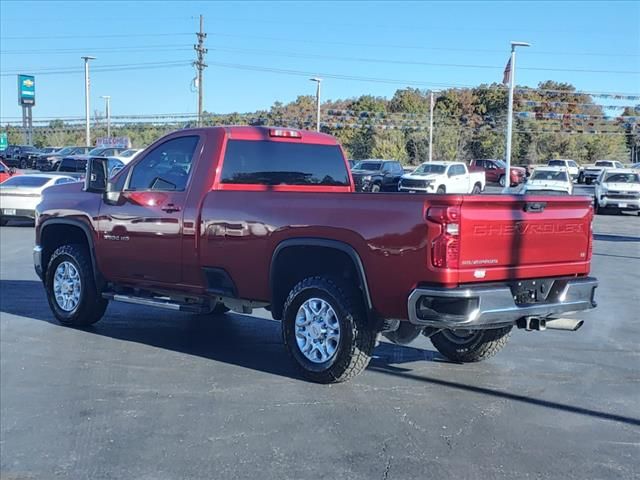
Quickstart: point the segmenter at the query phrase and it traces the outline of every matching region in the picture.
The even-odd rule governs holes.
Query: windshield
[[[494,162],[497,167],[500,168],[506,168],[506,165],[504,161],[500,160],[495,160]]]
[[[565,166],[565,161],[561,160],[552,160],[548,162],[549,167],[550,166]]]
[[[640,175],[636,173],[610,173],[605,176],[604,183],[640,183]]]
[[[412,173],[417,174],[443,174],[446,169],[446,165],[428,164],[422,164]]]
[[[120,153],[119,156],[126,158],[133,156],[138,150],[134,149],[128,149],[130,150],[126,150]]]
[[[356,169],[363,170],[380,170],[382,166],[382,162],[370,162],[363,161],[356,163],[356,165],[352,168]]]
[[[63,155],[67,155],[73,152],[75,148],[76,147],[65,147],[57,152],[58,154]]]
[[[94,156],[99,156],[102,152],[106,150],[107,149],[103,147],[99,147],[91,150],[90,150],[88,154]]]
[[[3,182],[0,186],[3,187],[40,187],[44,185],[52,179],[48,177],[33,176],[25,175],[18,175],[20,176],[15,176]]]
[[[70,153],[73,154],[82,154],[86,152],[86,147],[74,147]]]
[[[568,181],[568,177],[565,171],[536,170],[533,174],[531,178],[532,180],[547,181]]]
[[[609,167],[613,166],[613,162],[607,161],[596,161],[595,166],[598,167]]]

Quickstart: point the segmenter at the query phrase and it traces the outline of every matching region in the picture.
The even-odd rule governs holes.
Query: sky
[[[204,74],[204,108],[213,113],[246,112],[269,108],[275,101],[288,102],[300,95],[315,95],[315,86],[308,77],[322,77],[322,99],[350,98],[364,94],[391,97],[396,89],[410,86],[424,89],[501,82],[511,40],[531,42],[532,46],[518,50],[516,79],[519,85],[535,86],[546,79],[572,83],[580,91],[640,93],[640,2],[541,2],[376,2],[368,1],[346,2],[195,2],[183,1],[39,2],[3,0],[0,4],[0,122],[17,120],[22,113],[17,102],[17,73],[36,75],[36,105],[33,110],[34,120],[84,116],[84,93],[83,54],[97,57],[91,64],[91,110],[105,111],[101,96],[110,95],[112,115],[134,115],[196,113],[198,99],[193,87],[196,32],[200,13],[204,16],[208,66]]]

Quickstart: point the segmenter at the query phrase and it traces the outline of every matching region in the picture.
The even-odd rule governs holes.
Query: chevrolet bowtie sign
[[[28,75],[23,75],[21,73],[18,77],[18,100],[20,105],[27,106],[31,106],[35,105],[35,80],[34,76]]]

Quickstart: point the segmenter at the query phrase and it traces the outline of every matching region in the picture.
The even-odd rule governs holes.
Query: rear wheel
[[[431,341],[435,348],[444,356],[452,361],[461,362],[476,362],[484,360],[493,356],[506,345],[512,326],[502,328],[485,330],[444,330],[431,336]]]
[[[446,192],[446,187],[442,185],[438,187],[436,193],[439,194],[445,194]]]
[[[27,167],[27,163],[26,159],[21,159],[19,163],[20,168],[22,169],[26,169]]]
[[[45,286],[48,302],[52,311],[59,322],[65,325],[77,327],[87,326],[95,323],[101,319],[109,302],[102,298],[95,284],[90,256],[84,245],[72,244],[59,247],[52,255],[48,265],[45,280]]]
[[[304,279],[293,287],[284,305],[284,315],[282,325],[284,342],[291,356],[302,373],[309,380],[320,383],[335,383],[345,381],[359,374],[368,364],[375,345],[376,331],[368,324],[361,295],[355,287],[345,284],[332,277],[317,276]]]
[[[500,175],[499,181],[499,185],[503,187],[505,186],[505,181],[506,183],[505,177],[503,174],[501,177]]]
[[[481,192],[481,186],[479,184],[475,184],[473,188],[471,193],[475,195],[480,194]]]

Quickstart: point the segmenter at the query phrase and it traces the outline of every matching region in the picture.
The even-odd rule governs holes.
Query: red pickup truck
[[[590,277],[592,205],[588,197],[482,195],[356,194],[342,149],[333,137],[315,132],[263,127],[218,127],[177,131],[155,142],[109,180],[105,158],[90,158],[85,183],[48,188],[37,210],[34,268],[42,279],[53,315],[64,325],[87,326],[101,319],[110,300],[196,313],[222,313],[228,309],[248,313],[254,308],[267,307],[275,319],[282,320],[283,339],[292,357],[308,379],[325,383],[347,380],[367,367],[379,332],[395,343],[406,344],[422,333],[449,359],[462,362],[483,360],[503,347],[513,326],[535,331],[550,328],[576,330],[582,322],[557,316],[594,307],[595,279]]]

